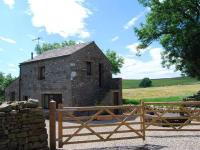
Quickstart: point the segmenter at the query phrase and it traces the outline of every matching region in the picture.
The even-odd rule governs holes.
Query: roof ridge
[[[85,45],[85,46],[90,44],[95,41],[89,41],[91,42],[78,43],[74,45],[66,46],[59,48],[51,49],[46,51],[41,54],[37,55],[36,57],[43,54],[54,51],[58,50],[62,50],[66,48],[72,48],[79,45]]]
[[[91,42],[79,43],[75,45],[67,46],[62,48],[54,49],[46,51],[41,54],[36,56],[32,59],[30,59],[19,64],[23,64],[36,61],[43,60],[51,58],[54,58],[64,56],[70,55],[82,49],[88,45],[92,43],[96,43],[93,41],[89,41]]]

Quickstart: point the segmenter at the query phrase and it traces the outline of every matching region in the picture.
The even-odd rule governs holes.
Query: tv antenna
[[[41,37],[37,37],[37,38],[31,40],[33,41],[37,41],[39,46],[39,42],[41,39]]]

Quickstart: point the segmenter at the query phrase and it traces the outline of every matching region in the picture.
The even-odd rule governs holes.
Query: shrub
[[[139,100],[129,99],[123,99],[123,104],[132,104],[136,105],[140,104],[140,101]]]
[[[144,88],[153,86],[152,85],[152,81],[148,78],[144,78],[144,80],[143,78],[139,84],[139,87],[143,87]]]

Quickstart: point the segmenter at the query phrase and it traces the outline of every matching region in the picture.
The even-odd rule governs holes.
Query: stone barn
[[[59,49],[51,50],[43,53],[20,64],[20,74],[19,78],[14,81],[10,86],[6,88],[5,93],[6,100],[10,101],[15,100],[26,100],[30,98],[37,99],[39,100],[42,107],[48,109],[48,105],[50,100],[54,100],[58,103],[62,103],[66,106],[83,106],[106,105],[117,105],[121,104],[122,94],[122,82],[120,78],[112,78],[111,68],[111,64],[107,58],[97,45],[93,42],[89,42],[87,43],[83,43]]]

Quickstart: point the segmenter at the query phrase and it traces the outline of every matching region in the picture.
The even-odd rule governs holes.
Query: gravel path
[[[141,139],[122,140],[103,142],[88,143],[80,144],[74,144],[64,145],[63,150],[199,150],[200,148],[200,131],[184,131],[179,132],[171,131],[147,131],[146,134],[146,140],[144,141]],[[200,126],[188,126],[184,129],[189,129],[193,128],[200,129]],[[104,131],[108,129],[104,127],[105,128],[98,128],[98,131]],[[65,122],[64,125],[74,125],[74,123],[69,123]],[[89,137],[83,137],[89,139],[94,139],[95,137],[87,136]],[[47,119],[46,123],[47,127],[47,131],[48,130],[49,122]],[[152,126],[152,128],[157,128],[154,126]],[[111,128],[113,127],[109,127],[109,129]],[[126,135],[128,136],[128,132]]]

